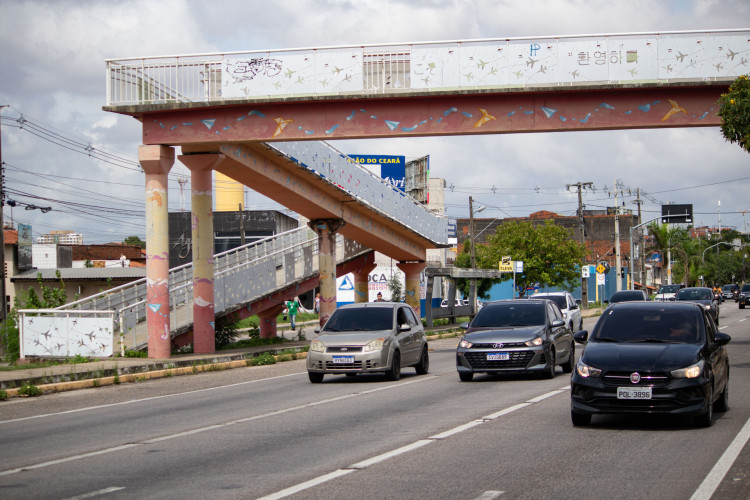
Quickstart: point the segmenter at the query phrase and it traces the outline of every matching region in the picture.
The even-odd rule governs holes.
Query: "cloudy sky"
[[[32,224],[35,237],[50,231],[68,229],[83,233],[85,243],[120,241],[132,234],[145,238],[143,175],[136,160],[141,128],[135,119],[101,111],[105,103],[105,59],[130,57],[385,43],[561,35],[750,28],[750,4],[745,0],[637,0],[604,2],[600,0],[247,0],[26,0],[0,0],[0,99],[2,122],[2,159],[5,164],[6,198],[16,201],[16,207],[4,206],[5,222]],[[405,155],[408,160],[430,154],[431,176],[446,179],[447,214],[451,217],[468,217],[468,197],[487,207],[482,217],[524,216],[542,209],[565,215],[575,214],[577,197],[566,190],[566,184],[593,182],[595,189],[584,193],[586,208],[602,209],[615,203],[610,194],[617,178],[626,206],[634,209],[636,187],[643,193],[644,220],[659,216],[661,203],[693,203],[697,225],[745,228],[744,211],[750,209],[750,157],[736,145],[725,142],[718,128],[671,129],[500,135],[442,138],[335,141],[334,146],[347,153]],[[179,177],[188,171],[177,163],[170,174],[169,209],[178,210],[181,204]],[[247,209],[281,208],[270,200],[249,194]],[[34,207],[52,208],[44,213]]]

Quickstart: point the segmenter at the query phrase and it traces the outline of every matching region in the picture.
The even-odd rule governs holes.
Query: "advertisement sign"
[[[19,271],[23,271],[32,269],[32,245],[33,241],[32,234],[32,227],[33,226],[19,223],[18,226],[18,267]]]
[[[382,179],[392,186],[404,192],[405,188],[406,168],[405,156],[383,155],[366,155],[350,154],[349,157],[357,163],[364,166],[377,173],[376,168],[380,167],[380,175]]]

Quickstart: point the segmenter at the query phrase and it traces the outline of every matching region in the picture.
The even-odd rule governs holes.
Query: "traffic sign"
[[[604,261],[600,261],[596,268],[596,272],[600,274],[605,274],[609,272],[610,270],[610,266],[608,262]]]

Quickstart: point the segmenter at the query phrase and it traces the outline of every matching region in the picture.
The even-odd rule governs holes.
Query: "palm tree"
[[[674,227],[664,224],[654,223],[648,226],[649,233],[654,239],[654,245],[657,251],[661,252],[666,257],[668,268],[668,282],[671,283],[671,253],[674,249],[681,259],[685,267],[684,269],[686,284],[689,277],[689,268],[685,242],[688,240],[688,233],[686,229],[678,227]]]

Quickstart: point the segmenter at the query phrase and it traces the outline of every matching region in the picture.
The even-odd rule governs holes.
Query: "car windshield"
[[[748,284],[742,286],[741,292],[746,292],[750,291],[750,285],[746,285]]]
[[[669,311],[667,307],[663,309],[653,308],[644,309],[620,308],[615,307],[606,311],[601,317],[592,334],[590,340],[602,342],[645,343],[702,343],[704,338],[701,316],[698,311]]]
[[[680,289],[680,285],[664,285],[666,286],[662,286],[658,292],[658,294],[671,293],[675,293]]]
[[[713,294],[710,289],[682,289],[676,294],[675,299],[678,300],[712,300]]]
[[[617,292],[610,298],[609,302],[613,303],[625,301],[629,301],[644,300],[644,296],[642,292],[638,291],[630,291],[628,292]]]
[[[543,302],[528,303],[520,302],[488,304],[483,307],[477,314],[474,320],[471,324],[471,328],[486,327],[506,327],[543,325],[545,322],[545,307]]]
[[[337,309],[321,331],[327,333],[376,330],[391,330],[393,327],[393,309],[380,307],[365,308]]]
[[[530,298],[537,298],[550,300],[554,302],[559,308],[563,309],[567,309],[567,303],[566,296],[562,295],[542,295]]]
[[[731,291],[736,287],[733,285],[724,285],[723,290],[726,291]]]

